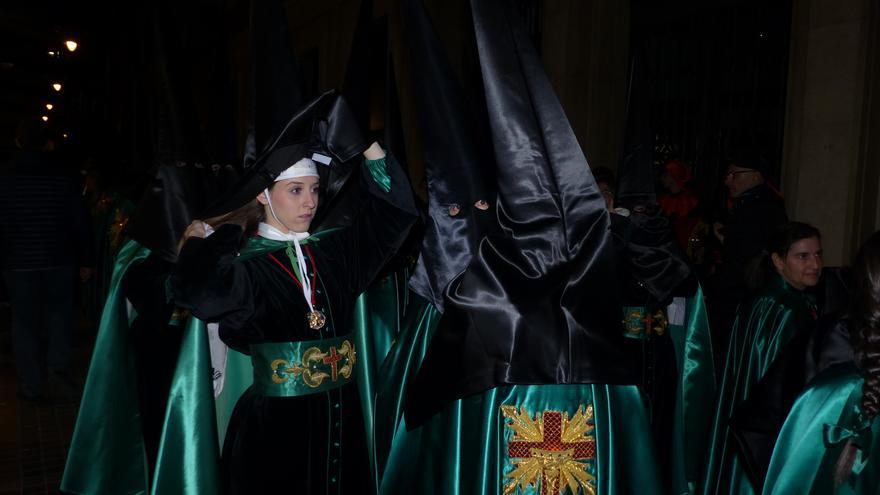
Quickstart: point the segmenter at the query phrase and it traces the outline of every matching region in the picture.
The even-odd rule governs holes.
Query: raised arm
[[[411,228],[418,218],[418,213],[408,179],[394,157],[386,154],[377,143],[373,143],[364,153],[364,162],[360,168],[360,179],[367,193],[367,197],[350,227],[340,234],[329,237],[321,243],[325,249],[343,268],[349,290],[356,294],[362,292],[394,255],[408,236]]]
[[[193,315],[205,321],[222,321],[235,327],[241,327],[253,314],[255,297],[259,297],[257,284],[253,284],[244,265],[235,261],[236,250],[240,246],[243,234],[242,228],[236,225],[229,224],[221,226],[210,237],[206,236],[205,223],[197,220],[190,225],[185,232],[182,246],[177,263],[170,280],[172,296],[176,305],[190,310]]]

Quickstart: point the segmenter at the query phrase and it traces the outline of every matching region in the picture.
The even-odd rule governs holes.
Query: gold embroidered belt
[[[254,390],[263,395],[277,397],[291,397],[312,394],[340,387],[352,381],[356,357],[355,347],[350,334],[340,337],[307,341],[255,344],[250,346],[254,377]]]
[[[623,306],[623,313],[624,336],[632,338],[646,339],[653,335],[661,336],[665,334],[668,328],[668,320],[664,309],[658,309],[652,313],[643,306]]]

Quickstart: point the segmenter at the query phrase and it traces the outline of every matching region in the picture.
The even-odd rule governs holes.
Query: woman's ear
[[[256,196],[256,200],[262,205],[266,205],[268,204],[268,200],[266,196],[266,192],[265,190]]]
[[[771,259],[773,264],[777,272],[783,272],[785,265],[784,260],[776,253],[771,253]]]

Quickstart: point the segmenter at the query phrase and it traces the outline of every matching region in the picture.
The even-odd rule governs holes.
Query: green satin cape
[[[670,448],[673,459],[673,489],[675,493],[694,493],[701,474],[714,404],[708,399],[716,395],[715,368],[711,336],[702,288],[698,287],[697,292],[686,301],[686,317],[684,325],[670,325],[669,330],[675,351],[679,376],[675,407],[675,420],[673,435],[673,443]]]
[[[584,462],[584,471],[594,478],[596,493],[627,493],[640,494],[663,493],[644,404],[635,386],[581,385],[518,385],[501,387],[454,402],[424,425],[408,432],[401,418],[404,388],[408,380],[417,370],[441,316],[432,305],[420,297],[412,295],[412,306],[400,337],[383,365],[376,409],[376,437],[377,460],[383,467],[380,494],[408,493],[458,495],[501,494],[514,468],[508,449],[513,433],[502,413],[502,406],[524,407],[531,417],[550,410],[572,415],[592,405],[596,454],[593,460]],[[524,493],[519,486],[513,493],[537,494],[536,486],[526,484]]]
[[[864,420],[859,413],[859,404],[862,394],[863,379],[854,366],[850,364],[834,366],[819,375],[797,400],[783,426],[774,449],[763,493],[768,495],[799,494],[880,494],[880,463],[876,459],[880,445],[880,419]],[[844,445],[850,437],[861,446],[851,477],[834,490],[834,470]]]
[[[148,470],[140,419],[134,359],[132,354],[129,326],[134,317],[129,317],[126,301],[120,288],[122,278],[132,265],[146,258],[151,251],[131,239],[119,250],[114,266],[108,295],[100,321],[95,345],[69,450],[61,485],[62,491],[80,494],[146,494],[148,483]]]
[[[774,276],[770,283],[749,303],[740,307],[732,329],[724,371],[715,405],[716,410],[711,429],[701,491],[704,495],[725,494],[753,494],[754,490],[736,455],[736,448],[730,439],[727,423],[737,405],[747,398],[750,389],[766,372],[780,350],[797,332],[808,331],[814,323],[815,304],[810,296],[789,286],[780,276]]]
[[[358,353],[358,363],[355,371],[360,400],[364,416],[365,435],[374,476],[372,494],[378,491],[378,468],[373,447],[376,418],[374,412],[379,368],[398,336],[402,319],[406,317],[408,270],[401,270],[378,281],[357,299],[352,319],[352,331]]]
[[[580,409],[593,408],[595,457],[583,466],[592,479],[597,494],[664,494],[656,465],[653,444],[643,403],[636,386],[576,385],[515,385],[496,388],[481,394],[456,401],[419,428],[407,432],[403,423],[399,425],[383,476],[380,493],[387,494],[407,493],[473,495],[502,494],[506,485],[514,481],[511,476],[516,466],[509,455],[508,446],[514,435],[502,413],[502,406],[514,406],[518,412],[523,408],[533,418],[548,411],[558,411],[573,416]],[[539,485],[520,484],[513,494],[541,494]]]

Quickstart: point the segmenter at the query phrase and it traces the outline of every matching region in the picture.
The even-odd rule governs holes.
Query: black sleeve
[[[145,317],[156,320],[156,325],[167,323],[170,317],[172,309],[166,295],[166,282],[174,265],[154,254],[150,254],[147,258],[134,264],[127,271],[121,281],[121,289],[125,297],[132,305],[136,311],[139,319]]]
[[[391,178],[391,190],[387,194],[374,182],[366,165],[361,166],[361,180],[368,193],[368,197],[349,228],[337,235],[329,236],[321,242],[322,249],[329,254],[329,261],[340,265],[345,276],[348,288],[354,295],[363,292],[405,240],[412,226],[418,217],[418,212],[408,179],[394,157],[389,153],[386,157],[387,172]]]
[[[223,320],[223,323],[240,328],[250,319],[254,312],[254,302],[259,296],[259,284],[254,284],[244,264],[235,261],[237,249],[241,245],[243,230],[235,225],[228,224],[220,227],[208,238],[190,238],[183,247],[170,280],[172,297],[176,305],[188,309],[198,318],[210,322]]]

